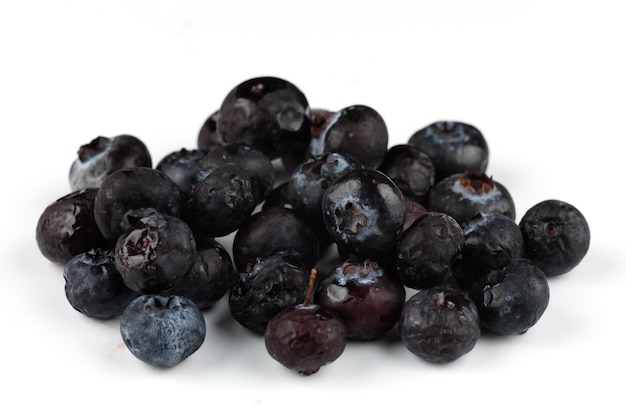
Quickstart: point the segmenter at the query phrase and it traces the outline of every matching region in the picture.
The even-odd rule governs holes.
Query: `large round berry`
[[[524,238],[525,246],[525,257],[529,259],[542,269],[547,276],[559,275],[568,272],[580,263],[587,253],[590,243],[590,228],[583,214],[575,207],[568,203],[558,200],[545,200],[530,208],[522,218],[519,224]]]
[[[189,194],[196,177],[196,174],[200,166],[200,163],[205,156],[207,152],[197,149],[189,149],[183,148],[169,153],[156,164],[156,169],[164,172],[171,178],[185,195]]]
[[[396,185],[385,175],[378,171],[367,169],[353,171],[337,179],[325,192],[322,203],[323,217],[327,230],[341,251],[366,258],[379,259],[385,256],[394,247],[396,239],[401,232],[404,222],[405,209],[403,195]]]
[[[159,295],[143,295],[136,298],[129,304],[120,317],[120,330],[123,341],[132,354],[143,362],[156,367],[169,368],[177,365],[197,351],[204,342],[206,334],[206,323],[203,315],[199,308],[191,301],[184,297],[176,295],[165,296]]]
[[[392,147],[387,150],[382,164],[379,169],[393,180],[403,193],[406,196],[421,204],[425,203],[426,199],[431,188],[435,182],[435,167],[432,161],[428,155],[417,147],[407,144],[400,144]]]
[[[308,102],[302,91],[289,81],[274,77],[259,77],[244,81],[231,90],[225,98],[219,110],[218,131],[224,144],[235,144],[246,145],[260,150],[273,160],[293,149],[308,145],[311,137],[310,126],[310,110]]]

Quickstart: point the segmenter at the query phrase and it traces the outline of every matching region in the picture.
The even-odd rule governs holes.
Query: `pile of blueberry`
[[[205,312],[225,297],[233,320],[253,332],[263,335],[268,354],[281,364],[307,376],[339,358],[349,340],[373,341],[395,329],[407,350],[432,363],[449,363],[471,351],[484,331],[499,335],[523,334],[540,320],[549,303],[549,277],[564,274],[579,264],[588,251],[591,231],[583,215],[573,205],[557,200],[538,201],[517,223],[514,201],[506,187],[487,175],[489,152],[486,140],[476,127],[456,121],[435,122],[417,131],[404,144],[388,147],[388,131],[382,116],[370,106],[354,105],[335,111],[310,107],[304,94],[292,83],[276,77],[257,77],[241,83],[228,92],[220,108],[207,118],[198,135],[196,149],[177,149],[154,165],[147,146],[135,136],[99,137],[81,146],[69,170],[70,192],[44,208],[36,226],[36,240],[43,257],[63,266],[67,301],[80,313],[98,320],[120,319],[120,334],[129,351],[142,361],[161,368],[173,367],[201,348],[206,336]],[[218,238],[233,234],[232,248],[225,248]]]

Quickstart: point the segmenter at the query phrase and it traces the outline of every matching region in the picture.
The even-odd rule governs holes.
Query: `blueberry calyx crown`
[[[489,192],[495,188],[495,183],[492,178],[483,173],[472,173],[468,171],[464,171],[459,178],[459,185],[466,190],[475,194],[485,194]]]

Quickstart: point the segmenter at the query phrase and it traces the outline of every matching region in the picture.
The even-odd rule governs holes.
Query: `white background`
[[[342,1],[176,1],[3,1],[0,6],[0,132],[3,149],[2,168],[1,357],[0,415],[39,415],[42,411],[76,415],[214,415],[243,410],[254,415],[358,414],[366,411],[423,415],[456,413],[460,415],[624,415],[626,290],[623,211],[626,75],[624,14],[619,1]],[[523,336],[481,339],[471,353],[446,366],[432,366],[418,359],[397,343],[386,341],[348,345],[342,357],[313,376],[303,377],[282,367],[267,355],[262,341],[233,322],[224,303],[206,313],[208,335],[200,351],[170,371],[154,369],[133,358],[121,342],[117,322],[94,322],[71,309],[64,296],[62,270],[40,256],[34,238],[36,221],[47,204],[69,192],[68,173],[78,147],[99,135],[133,134],[147,143],[155,163],[172,150],[195,147],[198,129],[234,85],[260,74],[286,78],[302,89],[312,106],[336,110],[354,104],[366,104],[378,110],[388,124],[391,144],[404,143],[414,131],[438,119],[461,120],[475,125],[486,135],[492,155],[487,173],[506,186],[515,198],[519,219],[529,207],[546,198],[557,198],[577,206],[587,218],[592,232],[591,249],[576,270],[550,281],[551,303],[539,323]]]

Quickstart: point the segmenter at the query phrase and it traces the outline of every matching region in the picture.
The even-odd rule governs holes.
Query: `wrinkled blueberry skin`
[[[305,376],[309,376],[318,372],[320,368],[333,362],[341,356],[347,344],[347,331],[344,324],[336,314],[314,304],[306,305],[300,304],[281,311],[269,323],[264,334],[265,347],[270,356],[282,365]]]
[[[463,229],[465,240],[462,253],[462,259],[459,269],[455,275],[456,281],[466,287],[486,273],[489,269],[500,269],[504,267],[514,259],[524,257],[524,241],[520,227],[510,217],[496,213],[478,213]]]
[[[440,121],[431,124],[415,132],[409,139],[409,144],[416,146],[428,155],[434,164],[436,173],[435,181],[438,182],[451,175],[466,171],[475,172],[485,172],[489,161],[489,148],[483,135],[475,126],[456,121]]]
[[[358,256],[375,260],[382,260],[392,250],[404,224],[405,209],[403,195],[396,185],[385,174],[374,170],[364,169],[350,172],[338,178],[327,188],[322,201],[323,219],[329,234],[337,244],[340,251]]]
[[[47,259],[52,262],[63,265],[75,256],[88,251],[93,248],[112,248],[113,244],[105,239],[101,233],[94,218],[94,211],[97,189],[89,188],[71,192],[61,197],[46,207],[41,214],[36,225],[36,241],[41,254]]]
[[[385,121],[377,111],[370,107],[363,105],[353,105],[333,113],[328,117],[325,128],[321,131],[319,139],[313,139],[309,145],[309,153],[313,156],[318,156],[324,153],[338,153],[348,155],[355,159],[368,169],[377,169],[383,161],[388,145],[388,131]]]
[[[115,243],[121,234],[130,227],[138,220],[150,214],[157,212],[178,217],[184,216],[184,202],[183,195],[174,181],[162,171],[146,167],[137,167],[117,170],[108,176],[99,187],[95,198],[94,213],[95,220],[102,235],[111,242]]]
[[[198,134],[197,141],[197,148],[202,151],[209,151],[215,148],[219,148],[225,145],[218,130],[218,126],[220,114],[219,109],[210,114],[201,127]]]
[[[476,305],[464,292],[450,287],[436,286],[420,291],[407,300],[398,323],[401,341],[407,349],[415,355],[429,362],[441,364],[453,362],[469,352],[474,348],[481,334],[480,319]]]
[[[435,181],[435,165],[427,154],[417,147],[409,144],[399,144],[388,149],[379,170],[384,173],[392,179],[404,194],[420,204],[425,204],[429,192]]]
[[[240,273],[229,295],[229,308],[232,315],[241,325],[257,333],[263,333],[269,321],[278,313],[288,307],[294,306],[304,301],[309,281],[310,269],[296,259],[280,255],[257,260],[248,270]]]
[[[273,160],[292,150],[308,145],[311,137],[311,116],[308,102],[301,90],[287,80],[273,77],[257,77],[245,81],[236,86],[228,93],[223,101],[219,110],[218,131],[224,143],[229,144],[245,145],[259,150]]]
[[[320,281],[315,296],[315,303],[331,311],[336,312],[346,326],[348,340],[372,340],[380,337],[396,325],[405,301],[406,293],[404,285],[395,277],[375,262],[365,259],[350,258],[341,265],[334,268]]]
[[[249,218],[256,206],[256,200],[253,190],[253,181],[248,172],[239,165],[231,164],[224,164],[215,168],[194,187],[189,200],[187,201],[185,219],[195,233],[215,237],[225,236],[237,230],[242,223]]]
[[[238,271],[244,271],[251,265],[255,263],[257,258],[266,258],[270,256],[279,254],[292,256],[303,262],[307,267],[312,268],[318,260],[320,249],[320,245],[316,234],[310,225],[292,209],[281,206],[274,206],[253,214],[241,225],[235,234],[232,245],[233,261]]]
[[[206,176],[210,174],[214,169],[227,164],[234,164],[239,166],[246,170],[251,178],[252,182],[252,190],[257,204],[263,201],[273,189],[276,177],[276,171],[269,157],[257,149],[242,145],[228,145],[220,148],[215,148],[208,152],[201,162],[197,175],[197,181],[201,181]]]
[[[179,364],[198,350],[205,340],[206,332],[206,325],[204,317],[199,308],[191,301],[185,297],[174,295],[166,296],[149,294],[137,297],[129,304],[120,317],[120,330],[123,341],[132,354],[143,362],[156,367],[165,368],[170,368]]]
[[[196,244],[192,231],[184,221],[176,217],[163,214],[155,213],[139,220],[119,237],[115,249],[115,266],[120,273],[126,286],[141,294],[155,294],[169,289],[180,282],[192,267],[196,258]]]
[[[420,217],[406,230],[400,236],[395,247],[394,258],[395,274],[405,286],[416,289],[422,289],[444,284],[451,278],[458,268],[462,258],[462,252],[464,244],[464,237],[463,230],[457,222],[450,216],[444,213],[436,212],[428,212]]]
[[[77,159],[71,165],[69,174],[70,186],[73,191],[85,188],[98,188],[106,176],[119,169],[133,167],[152,167],[152,160],[148,148],[140,139],[130,135],[120,135],[109,138],[100,136],[79,148]]]
[[[536,324],[547,308],[550,296],[549,286],[545,275],[542,270],[525,258],[519,258],[512,261],[504,268],[489,271],[484,277],[470,288],[469,295],[475,303],[478,309],[482,328],[497,334],[504,335],[523,334]]]
[[[169,153],[156,164],[156,169],[161,171],[168,175],[185,195],[189,195],[201,162],[205,156],[207,152],[197,149],[190,149],[182,148],[182,149]]]
[[[530,208],[520,220],[520,226],[525,242],[525,257],[535,263],[549,277],[567,273],[579,264],[587,253],[590,245],[590,228],[583,214],[575,207],[568,203],[558,200],[545,200]]]
[[[66,297],[73,308],[87,317],[104,320],[112,319],[119,316],[130,302],[139,295],[126,286],[116,268],[114,260],[114,254],[112,250],[94,249],[76,256],[66,263],[64,267],[65,291]]]
[[[192,267],[182,280],[172,288],[161,292],[162,295],[180,295],[190,299],[202,310],[209,309],[224,297],[235,281],[236,277],[231,257],[224,247],[213,238],[204,236],[195,236],[196,246],[196,252],[195,261]]]
[[[451,215],[463,227],[478,213],[497,213],[505,215],[515,220],[516,214],[514,201],[509,191],[500,183],[483,174],[477,174],[469,172],[454,174],[435,184],[431,189],[425,207],[430,211],[438,211]]]

